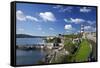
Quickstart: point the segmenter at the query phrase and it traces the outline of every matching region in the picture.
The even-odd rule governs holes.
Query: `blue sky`
[[[70,6],[54,5],[49,5],[37,4],[21,3],[17,3],[16,6],[16,29],[17,27],[16,32],[18,34],[28,34],[36,36],[52,36],[50,35],[54,36],[60,34],[65,34],[78,33],[80,30],[80,25],[83,24],[84,24],[84,27],[85,31],[92,32],[96,31],[96,8],[94,7],[84,7],[74,6]]]

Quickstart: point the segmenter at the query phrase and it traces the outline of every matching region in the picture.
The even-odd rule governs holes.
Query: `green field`
[[[83,39],[83,41],[82,41],[78,50],[73,58],[75,62],[88,61],[88,57],[90,54],[91,50],[90,45],[88,41],[89,40]]]
[[[80,38],[82,36],[80,34],[74,35],[75,34],[72,34],[68,35],[63,35],[67,38]]]

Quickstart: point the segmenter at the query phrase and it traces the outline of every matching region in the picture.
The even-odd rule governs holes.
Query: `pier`
[[[28,50],[31,49],[29,50],[34,49],[40,49],[44,48],[44,44],[27,44],[25,45],[16,45],[17,50],[18,49]]]
[[[17,50],[18,49],[28,50],[31,49],[29,50],[34,49],[52,49],[54,47],[53,43],[42,43],[40,44],[32,44],[20,45],[16,45]]]

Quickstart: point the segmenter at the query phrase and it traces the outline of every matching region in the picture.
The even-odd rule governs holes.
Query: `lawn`
[[[82,36],[80,34],[74,35],[75,34],[71,34],[69,35],[65,35],[66,38],[80,38]]]
[[[85,39],[84,38],[80,45],[80,47],[73,58],[75,59],[73,60],[77,62],[88,61],[88,57],[90,54],[91,50],[89,42]]]

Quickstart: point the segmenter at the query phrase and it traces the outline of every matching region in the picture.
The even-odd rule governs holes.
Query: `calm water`
[[[21,45],[32,44],[39,44],[44,43],[44,42],[43,38],[16,38],[16,43],[17,45]]]
[[[25,65],[36,64],[45,57],[45,52],[42,50],[21,50],[17,49],[16,52],[16,64],[19,65]],[[40,43],[38,44],[44,43],[42,38],[17,38],[16,41],[17,46],[18,45],[22,44],[20,45],[31,44],[36,44]]]

